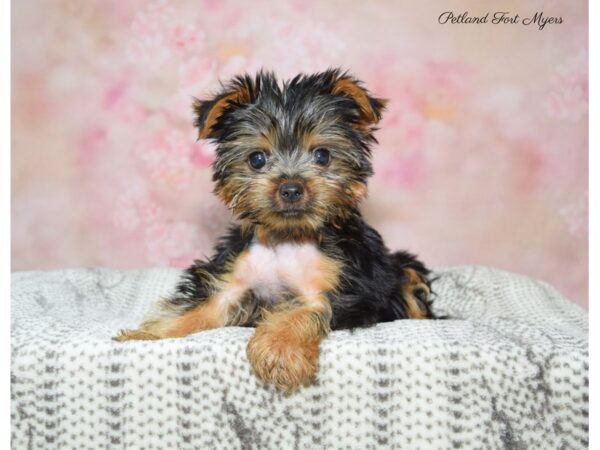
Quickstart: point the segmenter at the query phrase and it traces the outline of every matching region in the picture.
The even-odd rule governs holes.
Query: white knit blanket
[[[12,284],[12,444],[15,449],[273,449],[536,449],[587,448],[588,435],[588,354],[587,313],[565,299],[547,284],[490,268],[467,266],[437,270],[435,311],[450,313],[452,320],[426,321],[404,320],[359,330],[334,332],[322,343],[318,383],[288,397],[257,381],[246,358],[245,350],[252,328],[227,328],[199,333],[183,339],[119,343],[109,340],[120,328],[136,327],[151,304],[172,290],[180,272],[172,268],[131,271],[80,269],[13,273]]]

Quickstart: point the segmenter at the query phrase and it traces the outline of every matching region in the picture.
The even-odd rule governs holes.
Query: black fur
[[[406,281],[406,274],[403,269],[412,268],[427,278],[429,271],[415,256],[407,252],[389,252],[380,235],[362,219],[361,214],[357,212],[339,227],[325,226],[322,230],[322,237],[319,247],[326,254],[344,262],[343,272],[339,293],[329,295],[333,313],[331,324],[331,330],[369,326],[377,323],[409,318],[401,287]],[[185,309],[191,309],[207,298],[206,283],[198,274],[207,270],[217,275],[224,273],[227,263],[232,263],[240,253],[251,245],[254,234],[252,228],[242,233],[240,226],[233,226],[216,247],[214,256],[207,261],[198,260],[187,270],[172,301],[175,303],[185,305]],[[259,308],[268,304],[265,300],[254,297],[246,302],[254,308],[252,318],[243,326],[255,326],[260,317]],[[431,300],[424,298],[423,304],[430,318],[434,318],[431,308]]]
[[[229,205],[238,218],[245,221],[244,226],[236,225],[218,243],[213,257],[206,261],[197,261],[186,272],[171,302],[185,310],[192,309],[211,295],[211,277],[219,277],[226,273],[240,253],[249,247],[256,238],[257,227],[266,227],[279,241],[298,240],[298,234],[314,242],[324,254],[344,263],[338,290],[327,294],[332,307],[331,329],[342,329],[358,327],[410,317],[403,288],[409,283],[407,268],[417,272],[428,289],[413,292],[425,317],[433,318],[429,297],[429,270],[412,254],[405,252],[390,253],[380,235],[364,221],[358,209],[359,198],[352,198],[351,186],[364,185],[372,172],[370,145],[376,142],[373,134],[386,102],[372,96],[358,81],[338,69],[333,69],[314,75],[300,75],[280,85],[272,73],[261,72],[254,78],[247,75],[236,77],[212,99],[195,102],[195,124],[201,131],[201,136],[217,142],[217,158],[213,166],[213,177],[217,184],[215,190]],[[310,222],[285,222],[276,216],[270,198],[256,196],[262,185],[252,185],[258,177],[278,180],[293,176],[326,180],[324,189],[335,183],[336,202],[322,202]],[[303,138],[316,130],[333,143],[331,149],[333,161],[331,170],[316,173],[310,161],[301,157],[312,149],[302,148]],[[260,172],[252,171],[247,164],[248,155],[255,151],[253,138],[267,135],[275,141],[271,155],[273,163]],[[250,308],[249,319],[240,325],[255,325],[261,306],[267,306],[268,300],[257,298],[249,291],[242,301]],[[230,99],[212,124],[207,124],[212,109],[223,99]],[[295,155],[297,162],[292,176],[288,166],[278,172],[277,163]],[[349,92],[336,92],[340,80],[348,82],[353,89]],[[234,194],[244,194],[234,201],[228,198]]]

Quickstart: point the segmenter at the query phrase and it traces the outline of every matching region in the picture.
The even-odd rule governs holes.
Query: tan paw
[[[160,339],[160,337],[148,332],[141,330],[120,330],[120,332],[115,336],[111,339],[120,342],[131,340],[155,340]]]
[[[301,340],[279,332],[259,326],[248,344],[247,352],[248,358],[258,378],[267,383],[275,385],[279,390],[286,392],[293,392],[301,386],[307,386],[314,382],[316,374],[319,355],[319,339],[315,338],[306,340]]]
[[[407,280],[403,286],[403,294],[406,304],[408,317],[414,319],[424,319],[432,316],[428,306],[431,293],[428,281],[423,274],[420,273],[413,269],[404,269],[404,271],[407,276]]]

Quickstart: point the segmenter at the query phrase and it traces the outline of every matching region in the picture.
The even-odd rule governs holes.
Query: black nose
[[[281,197],[284,201],[292,203],[297,201],[301,199],[303,195],[304,191],[303,185],[297,182],[285,182],[280,185],[279,189],[279,193]]]

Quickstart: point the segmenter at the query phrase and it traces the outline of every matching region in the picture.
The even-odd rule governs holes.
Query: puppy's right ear
[[[194,99],[192,107],[195,115],[194,125],[199,129],[199,139],[219,139],[222,131],[219,125],[220,119],[227,113],[235,109],[251,103],[256,99],[258,85],[248,75],[235,77],[231,83],[224,88],[221,93],[211,100],[204,100]]]

